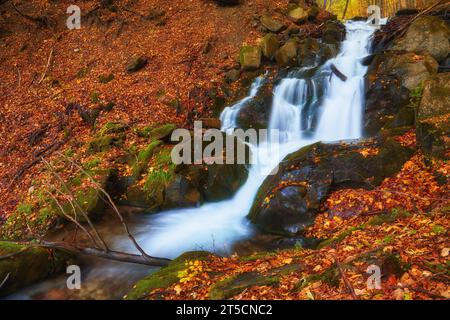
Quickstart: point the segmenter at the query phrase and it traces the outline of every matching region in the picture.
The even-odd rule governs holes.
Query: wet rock
[[[325,23],[325,24],[323,28],[322,37],[322,41],[326,43],[333,44],[338,44],[345,40],[346,33],[345,26],[341,23],[338,21],[334,20],[330,20]]]
[[[260,89],[257,95],[246,104],[241,110],[238,115],[237,120],[237,124],[239,128],[246,130],[251,128],[256,129],[262,129],[267,128],[268,122],[269,120],[273,97],[272,87],[271,83],[267,82]]]
[[[268,15],[263,15],[260,20],[261,23],[263,27],[267,29],[269,31],[274,33],[278,33],[285,29],[287,27],[280,21],[275,19]]]
[[[425,16],[419,18],[412,23],[408,29],[404,37],[395,41],[392,46],[392,50],[396,50],[414,52],[420,54],[428,54],[430,55],[439,62],[445,59],[448,55],[450,51],[450,45],[449,41],[450,33],[450,29],[446,23],[438,17],[432,16]]]
[[[276,61],[279,66],[293,66],[297,64],[297,53],[298,43],[296,39],[290,39],[277,51],[275,55]]]
[[[187,252],[170,262],[167,267],[162,268],[136,283],[127,295],[124,296],[124,300],[138,300],[144,298],[156,289],[165,288],[181,280],[178,276],[180,272],[186,269],[186,262],[193,261],[207,261],[212,255],[211,253],[204,251],[193,251],[191,252]]]
[[[258,46],[254,46],[245,45],[241,47],[239,57],[241,68],[243,70],[248,71],[255,70],[259,68],[261,63],[261,50]]]
[[[275,34],[271,33],[267,33],[262,39],[260,44],[263,56],[269,59],[272,59],[279,48],[279,43],[277,38]]]
[[[142,69],[147,65],[148,61],[149,60],[145,57],[141,56],[137,57],[134,57],[130,59],[126,65],[126,71],[129,73],[133,73],[138,71]]]
[[[269,176],[260,188],[248,217],[257,227],[267,232],[285,235],[295,235],[313,222],[316,214],[331,189],[342,187],[369,187],[380,183],[384,178],[395,174],[412,155],[413,150],[402,146],[389,137],[383,142],[377,155],[365,158],[359,151],[368,146],[377,144],[372,141],[363,141],[357,144],[349,145],[334,145],[318,143],[303,148],[287,156],[283,161],[275,175]]]
[[[410,104],[410,91],[414,89],[418,86],[426,79],[437,72],[437,62],[430,56],[419,56],[413,53],[398,54],[391,52],[384,53],[375,55],[367,73],[366,78],[368,83],[367,87],[364,120],[365,133],[369,136],[377,134],[382,127],[391,122],[402,109]]]
[[[0,288],[0,296],[5,296],[13,293],[22,288],[46,279],[51,276],[63,271],[71,258],[69,254],[59,250],[36,247],[28,247],[24,245],[0,241],[0,256],[13,255],[8,258],[0,259],[0,277],[2,285]]]

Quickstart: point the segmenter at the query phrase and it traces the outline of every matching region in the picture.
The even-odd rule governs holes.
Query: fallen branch
[[[340,79],[344,82],[348,79],[346,75],[345,75],[333,64],[332,63],[330,67],[332,72]]]
[[[108,251],[103,250],[95,248],[80,247],[72,245],[62,242],[54,242],[42,241],[38,243],[30,242],[17,242],[18,244],[52,249],[59,249],[75,255],[81,254],[82,255],[92,256],[110,260],[133,263],[152,266],[160,267],[167,266],[170,261],[170,259],[155,257],[144,257],[141,255],[122,252],[112,250]]]
[[[52,47],[48,58],[47,63],[45,70],[40,79],[38,82],[38,84],[42,84],[41,83],[44,79],[47,73],[50,66],[51,61],[52,59],[54,48],[55,47]]]
[[[358,299],[358,298],[353,287],[346,276],[342,267],[339,261],[335,255],[333,255],[333,258],[336,265],[347,288],[352,296],[353,299]]]
[[[3,286],[7,281],[9,279],[10,273],[8,273],[5,278],[4,278],[0,284],[0,290]]]

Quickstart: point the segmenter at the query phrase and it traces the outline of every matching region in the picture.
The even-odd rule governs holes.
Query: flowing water
[[[141,246],[151,255],[172,258],[186,251],[200,249],[220,253],[229,253],[237,241],[249,238],[255,232],[246,218],[259,188],[272,168],[276,168],[280,161],[288,154],[316,141],[333,141],[359,138],[362,134],[362,119],[364,100],[364,77],[367,68],[361,65],[360,60],[370,53],[370,39],[375,29],[363,22],[346,22],[347,36],[337,57],[328,61],[316,71],[312,77],[307,75],[312,69],[302,69],[293,71],[278,84],[274,91],[273,102],[269,124],[269,129],[277,129],[280,140],[251,146],[253,154],[258,161],[250,167],[247,181],[231,199],[214,203],[208,203],[196,208],[170,210],[154,215],[140,217],[135,223],[130,223],[131,228]],[[91,271],[84,282],[100,291],[98,287],[110,285],[110,289],[118,292],[106,294],[104,298],[119,298],[130,285],[121,280],[127,271],[127,281],[135,280],[150,271],[147,267],[105,262],[91,265]],[[224,109],[221,118],[223,131],[230,132],[236,127],[236,120],[240,110],[257,94],[265,78],[259,77],[254,82],[248,96],[233,106]],[[46,290],[65,287],[65,276],[54,280],[49,280],[20,293],[14,297],[25,298]],[[125,236],[111,236],[110,240],[118,250],[136,252]],[[332,73],[331,68],[333,64],[349,78],[344,82]],[[122,284],[121,291],[113,285],[117,282]],[[52,298],[48,293],[42,298]]]
[[[370,50],[370,39],[375,29],[363,22],[347,22],[347,36],[337,57],[330,60],[316,71],[316,75],[310,79],[302,78],[305,70],[300,70],[289,75],[275,88],[272,109],[268,128],[279,130],[280,141],[251,146],[257,161],[250,167],[248,179],[232,199],[215,203],[209,203],[197,208],[170,210],[148,217],[150,227],[145,227],[138,231],[137,239],[145,249],[153,255],[173,258],[186,251],[200,249],[218,252],[226,252],[230,250],[234,242],[250,236],[253,231],[246,218],[258,190],[266,177],[265,172],[270,172],[270,168],[275,167],[288,154],[303,146],[319,141],[331,141],[360,138],[362,134],[362,120],[364,89],[364,77],[367,68],[360,64],[361,59],[368,55]],[[246,102],[255,96],[263,79],[257,78],[251,89],[250,96],[231,107],[225,109],[221,116],[223,131],[231,131],[236,125],[236,118]],[[348,77],[347,81],[343,81],[331,73],[332,64]],[[322,96],[319,101],[318,87],[322,87]]]

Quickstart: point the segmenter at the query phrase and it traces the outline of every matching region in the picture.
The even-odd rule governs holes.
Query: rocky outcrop
[[[391,138],[387,138],[379,147],[379,152],[375,155],[365,157],[361,152],[364,148],[378,146],[377,142],[369,140],[349,145],[334,145],[318,143],[303,148],[287,156],[283,161],[276,175],[269,176],[260,188],[257,196],[248,217],[258,227],[264,231],[277,234],[294,235],[298,233],[313,222],[316,214],[331,189],[343,187],[371,187],[380,183],[384,178],[395,174],[412,155],[413,150],[402,146]]]
[[[404,37],[399,39],[394,42],[391,48],[395,50],[413,52],[420,54],[428,54],[430,55],[439,62],[447,58],[450,52],[450,45],[449,41],[450,33],[450,28],[444,21],[437,17],[431,16],[423,16],[414,21],[408,29]]]
[[[275,55],[276,61],[279,66],[296,66],[297,62],[297,53],[298,43],[297,39],[293,38],[291,38],[277,51]]]
[[[32,284],[43,280],[64,270],[68,262],[71,258],[69,254],[59,250],[40,248],[42,247],[28,247],[23,245],[0,241],[0,267],[0,296],[5,296]]]
[[[449,150],[450,132],[450,73],[443,73],[435,75],[426,81],[424,83],[422,98],[417,109],[416,129],[417,139],[419,145],[427,156],[445,159],[450,159],[450,154]]]
[[[260,44],[263,56],[269,59],[272,59],[275,55],[277,51],[279,48],[279,42],[275,34],[271,33],[267,33],[261,40]]]
[[[233,164],[226,164],[226,149],[220,154],[223,164],[218,163],[208,164],[194,164],[194,143],[186,142],[186,148],[191,148],[191,164],[185,164],[175,165],[172,160],[172,146],[160,144],[154,142],[138,154],[147,153],[147,149],[152,149],[138,175],[124,179],[124,183],[128,184],[123,202],[127,204],[140,207],[147,212],[155,212],[165,209],[188,207],[194,207],[204,202],[219,201],[231,197],[246,180],[248,175],[247,165],[250,153],[248,146],[244,145],[240,140],[236,139],[234,153],[236,157],[238,145],[242,146],[247,155],[245,164],[238,164],[236,158]],[[207,147],[208,143],[203,141],[202,150]],[[142,175],[144,180],[143,184],[138,183]],[[138,155],[137,159],[143,158]],[[133,164],[134,168],[138,163]]]
[[[410,104],[410,91],[417,87],[430,76],[437,73],[438,67],[438,63],[430,56],[426,55],[422,56],[411,53],[405,53],[401,54],[392,52],[377,54],[370,65],[366,78],[368,83],[367,88],[364,121],[365,132],[368,137],[377,134],[382,127],[389,123],[402,111],[401,117],[405,115],[404,111],[410,110],[405,108]]]

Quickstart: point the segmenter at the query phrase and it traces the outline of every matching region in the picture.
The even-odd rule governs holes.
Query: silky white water
[[[318,76],[313,79],[298,78],[293,74],[282,80],[274,90],[274,97],[269,125],[269,129],[277,129],[280,133],[280,142],[275,149],[273,145],[263,144],[251,147],[257,160],[264,159],[265,163],[256,162],[249,170],[248,180],[231,199],[215,203],[208,203],[196,208],[170,210],[148,217],[149,224],[137,229],[137,240],[150,255],[172,258],[186,251],[193,250],[207,250],[215,252],[229,252],[234,242],[250,236],[253,230],[246,218],[259,188],[267,176],[264,173],[275,167],[288,154],[304,146],[321,140],[331,141],[360,138],[362,133],[362,122],[364,90],[363,79],[367,68],[360,64],[361,59],[369,54],[371,37],[375,29],[363,22],[346,22],[347,36],[337,57],[329,61],[316,72]],[[225,109],[221,115],[222,129],[228,131],[236,126],[236,119],[243,106],[256,95],[263,79],[258,77],[252,87],[249,96],[233,106]],[[330,72],[332,63],[349,79],[344,82]],[[318,100],[317,85],[323,86],[321,101]]]

